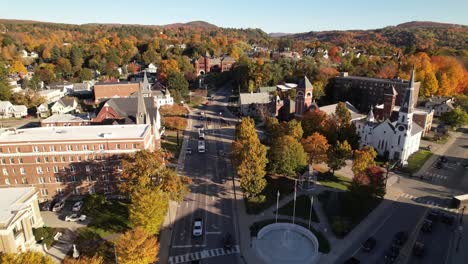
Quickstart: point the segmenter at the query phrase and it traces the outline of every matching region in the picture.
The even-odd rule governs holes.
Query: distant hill
[[[162,27],[167,28],[178,28],[182,27],[185,28],[194,28],[211,29],[215,29],[219,28],[215,25],[204,21],[190,21],[192,22],[182,23],[175,23],[162,26]]]
[[[276,32],[272,33],[267,34],[271,37],[276,38],[288,36],[293,35],[292,33],[285,33],[279,32]]]
[[[406,28],[406,29],[413,28],[444,28],[442,29],[450,28],[454,28],[467,27],[462,25],[456,24],[445,23],[426,21],[412,21],[410,22],[402,23],[397,25],[396,27],[401,29]]]

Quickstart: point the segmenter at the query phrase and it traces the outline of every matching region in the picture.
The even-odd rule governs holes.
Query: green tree
[[[287,136],[282,136],[274,142],[268,152],[269,162],[269,168],[270,172],[275,173],[294,176],[297,171],[301,169],[307,165],[307,155],[304,150],[303,146],[292,136],[286,135]]]
[[[336,170],[338,170],[346,165],[346,160],[351,157],[352,152],[352,148],[351,147],[348,143],[347,141],[339,142],[338,140],[337,144],[333,145],[329,148],[327,153],[328,159],[328,165],[332,171],[333,175]]]
[[[154,263],[158,261],[159,244],[156,239],[156,237],[142,228],[137,228],[128,231],[118,238],[115,244],[116,254],[118,263],[129,264],[143,264]]]
[[[129,207],[129,221],[131,226],[136,227],[141,227],[151,234],[158,234],[161,226],[165,218],[168,208],[169,198],[167,194],[156,188],[150,188],[140,188],[139,190],[132,192],[130,197],[131,203]]]
[[[21,252],[16,254],[12,253],[8,253],[0,255],[0,263],[11,264],[23,264],[27,263],[42,264],[54,264],[53,260],[49,257],[44,255],[44,254],[34,251],[27,251],[25,252]]]
[[[237,169],[237,173],[240,179],[241,188],[242,188],[247,198],[257,197],[266,186],[265,173],[265,167],[268,161],[266,157],[267,150],[265,146],[261,144],[255,129],[255,124],[252,118],[243,118],[241,123],[238,126],[236,130],[236,139],[233,143],[233,161]]]
[[[149,49],[143,53],[143,60],[146,65],[150,64],[151,63],[157,63],[160,61],[160,57],[157,52],[153,49]]]
[[[376,165],[375,160],[377,153],[374,149],[373,147],[366,146],[359,150],[355,150],[354,153],[354,158],[353,163],[352,170],[355,175],[365,172],[365,170],[369,167],[375,166]]]
[[[75,45],[73,45],[70,51],[71,62],[74,68],[75,67],[76,69],[80,69],[83,63],[84,63],[83,54],[83,50],[79,47]]]
[[[11,96],[11,88],[8,81],[8,70],[5,66],[4,63],[0,62],[0,100],[5,101],[6,101],[10,100]]]
[[[441,115],[440,119],[443,123],[452,127],[460,127],[466,124],[468,124],[468,114],[459,107],[456,107],[455,109],[449,112],[446,112]]]
[[[189,94],[189,88],[188,90],[189,85],[188,82],[182,73],[178,72],[170,72],[167,77],[167,83],[170,91],[176,102],[179,102],[188,98]]]
[[[78,76],[81,81],[88,81],[93,79],[93,75],[94,75],[91,69],[85,68],[79,69]]]
[[[341,102],[339,102],[336,107],[335,112],[332,116],[332,118],[334,118],[337,122],[339,128],[343,127],[351,123],[351,114],[349,110],[347,108],[345,103]]]

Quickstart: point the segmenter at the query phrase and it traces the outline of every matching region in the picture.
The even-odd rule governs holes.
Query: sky
[[[198,20],[202,20],[222,27],[241,28],[259,28],[268,33],[277,32],[292,33],[327,30],[370,29],[383,27],[411,21],[433,21],[468,25],[468,0],[351,0],[318,1],[314,0],[167,0],[140,0],[136,1],[122,0],[75,0],[71,1],[57,0],[0,0],[0,18],[7,19],[19,19],[76,24],[95,23],[107,23],[161,25]]]

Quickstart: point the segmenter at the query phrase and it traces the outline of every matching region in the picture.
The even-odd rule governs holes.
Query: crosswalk
[[[169,264],[175,264],[184,263],[197,260],[215,257],[232,254],[240,253],[240,250],[238,245],[235,246],[231,249],[225,250],[224,248],[220,248],[205,250],[197,252],[194,252],[182,255],[174,256],[170,256],[169,259]]]
[[[418,203],[425,204],[432,207],[436,207],[440,209],[452,212],[457,212],[457,209],[449,208],[445,205],[437,201],[432,200],[430,197],[419,197],[406,193],[401,193],[400,196],[401,197],[411,200]]]
[[[442,180],[447,180],[448,177],[444,175],[436,173],[430,172],[429,172],[425,174],[425,178],[429,178],[428,177],[433,179]]]

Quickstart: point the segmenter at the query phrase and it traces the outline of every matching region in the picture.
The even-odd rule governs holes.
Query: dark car
[[[442,213],[441,216],[441,222],[442,222],[450,226],[453,225],[455,218],[454,216],[446,213]]]
[[[394,263],[398,256],[400,251],[399,247],[392,246],[386,253],[384,257],[386,263]]]
[[[359,264],[360,262],[360,260],[356,259],[358,258],[352,257],[348,259],[343,263],[346,264]]]
[[[400,231],[396,233],[393,240],[393,245],[397,246],[401,246],[405,243],[408,238],[408,236],[406,232],[404,231]]]
[[[440,162],[443,162],[444,163],[448,161],[448,159],[444,156],[442,156],[439,158]]]
[[[425,246],[424,244],[420,242],[416,242],[413,248],[413,254],[416,256],[420,257],[424,256],[425,250]]]
[[[421,228],[422,231],[426,233],[428,233],[432,232],[433,226],[433,221],[426,219],[425,219]]]
[[[443,163],[439,161],[440,162],[437,162],[435,167],[438,169],[442,169],[443,167]]]
[[[363,243],[361,248],[365,251],[368,252],[372,251],[375,247],[377,242],[375,238],[371,237],[369,238]]]
[[[53,205],[52,201],[46,201],[40,204],[40,210],[43,211],[51,211],[53,206]]]
[[[427,216],[427,220],[428,219],[435,222],[438,221],[441,214],[440,211],[436,210],[432,209],[434,210],[431,210]]]
[[[233,238],[231,234],[229,233],[227,233],[225,237],[223,239],[223,246],[225,250],[229,250],[232,249],[233,243]]]

